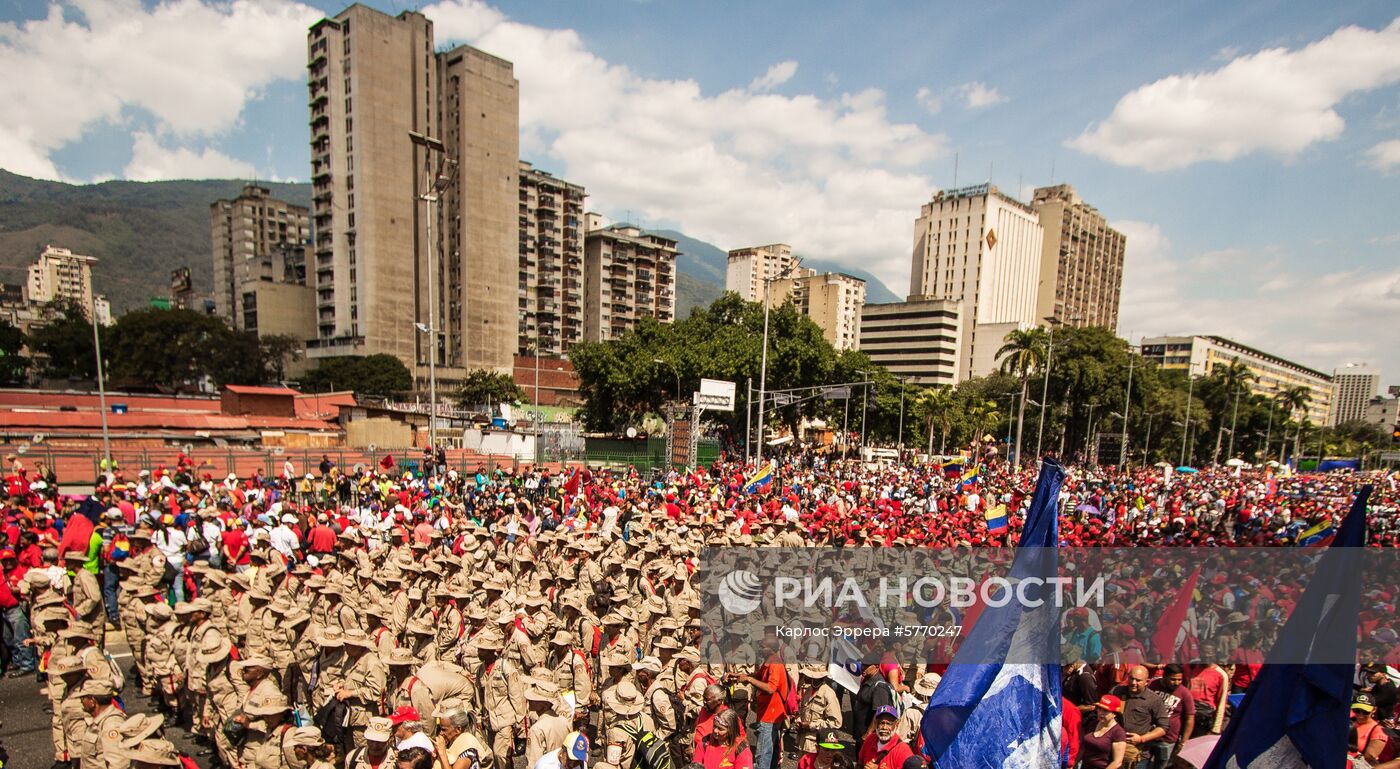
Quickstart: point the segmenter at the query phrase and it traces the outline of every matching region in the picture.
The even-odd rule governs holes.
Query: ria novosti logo
[[[737,569],[726,575],[719,583],[717,592],[721,606],[729,613],[735,615],[744,615],[754,612],[759,606],[764,594],[762,582],[757,575],[747,569]]]
[[[1049,605],[1058,609],[1068,606],[1104,606],[1106,584],[1103,575],[1089,581],[1082,578],[1025,576],[1014,578],[994,576],[978,580],[967,577],[881,577],[868,583],[851,578],[776,576],[772,580],[775,609],[779,610],[796,608],[861,609],[916,606],[926,608],[943,605],[962,610],[980,603],[987,607],[999,607],[1014,603],[1028,609]],[[746,615],[758,609],[766,593],[764,581],[748,569],[735,569],[720,580],[716,589],[721,606],[732,615]]]

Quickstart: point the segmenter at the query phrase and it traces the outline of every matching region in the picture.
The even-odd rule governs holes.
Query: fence
[[[359,466],[376,467],[386,455],[393,457],[396,473],[419,471],[422,448],[379,449],[374,452],[354,448],[298,449],[266,447],[260,449],[197,447],[187,453],[199,475],[221,480],[231,472],[243,479],[260,470],[264,476],[277,476],[289,469],[292,476],[319,475],[323,455],[343,471]],[[586,463],[592,466],[635,467],[643,473],[666,465],[664,441],[650,441],[643,446],[614,445],[589,440],[582,452],[575,450],[544,453],[534,462],[509,455],[486,454],[460,449],[446,450],[447,467],[463,474],[474,474],[480,467],[491,473],[500,466],[517,470],[522,466],[536,465],[554,470]],[[19,454],[27,468],[33,469],[41,462],[55,473],[63,488],[92,486],[99,474],[101,450],[84,451],[39,445],[0,444],[0,454]],[[113,448],[112,459],[125,478],[134,480],[142,469],[154,471],[158,466],[173,469],[180,447]],[[720,452],[717,444],[701,442],[698,458],[703,465],[714,461]]]

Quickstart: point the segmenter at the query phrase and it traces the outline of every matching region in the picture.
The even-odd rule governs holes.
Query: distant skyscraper
[[[309,346],[310,357],[388,353],[410,365],[420,386],[426,381],[431,342],[414,324],[435,325],[438,378],[451,382],[475,367],[510,372],[518,336],[519,183],[518,178],[518,88],[511,63],[465,45],[435,54],[432,21],[410,10],[393,17],[358,4],[312,26],[308,38],[315,262],[308,269],[316,294],[316,338]],[[433,210],[432,243],[428,240],[428,207],[420,198],[435,181],[438,156],[410,141],[410,131],[440,140],[456,167]],[[435,270],[434,309],[428,303],[428,274]]]
[[[1039,319],[1053,316],[1071,326],[1117,328],[1126,242],[1125,236],[1112,228],[1097,210],[1080,199],[1072,186],[1066,184],[1035,189],[1031,206],[1037,211],[1044,233],[1036,314]]]
[[[235,328],[246,329],[243,317],[243,284],[251,282],[306,284],[304,250],[311,237],[309,209],[272,197],[268,188],[250,184],[245,186],[239,196],[230,200],[219,199],[210,205],[215,311]]]
[[[677,241],[625,224],[595,227],[591,223],[585,241],[584,276],[584,336],[587,341],[604,341],[617,338],[634,327],[641,318],[650,316],[664,322],[673,322],[675,315]],[[588,214],[587,220],[596,224],[599,220],[596,214]]]
[[[533,356],[532,348],[538,340],[539,356],[560,357],[574,344],[583,340],[583,309],[584,206],[586,193],[583,187],[557,178],[522,161],[520,165],[519,217],[521,222],[519,247],[518,354]]]
[[[1333,381],[1332,407],[1328,425],[1335,425],[1347,422],[1365,420],[1369,403],[1379,393],[1380,379],[1379,372],[1363,364],[1350,364],[1334,370]]]
[[[726,290],[738,293],[745,301],[757,302],[763,300],[764,279],[775,279],[791,268],[795,260],[790,246],[784,243],[737,249],[729,251],[726,272]],[[800,268],[791,273],[790,277],[799,277],[815,273]]]
[[[1000,192],[994,185],[984,184],[938,193],[923,207],[915,225],[910,295],[962,303],[958,381],[987,374],[995,368],[995,351],[1001,347],[1007,332],[1016,327],[1037,325],[1037,295],[1044,234],[1036,210]]]

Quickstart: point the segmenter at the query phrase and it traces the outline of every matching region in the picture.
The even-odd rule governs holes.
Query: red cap
[[[16,559],[16,555],[14,550],[6,548],[7,549],[0,550],[0,560],[7,559]]]
[[[1122,700],[1116,696],[1109,694],[1105,694],[1097,702],[1095,707],[1117,713],[1122,713]]]
[[[410,706],[401,706],[390,716],[390,720],[395,726],[409,721],[420,721],[421,717],[418,711],[414,708]]]

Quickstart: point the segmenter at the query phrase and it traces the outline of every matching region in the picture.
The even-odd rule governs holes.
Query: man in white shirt
[[[152,538],[153,543],[176,573],[174,583],[175,599],[177,603],[185,600],[184,587],[184,581],[182,575],[185,562],[185,550],[187,542],[187,538],[184,532],[174,525],[173,519],[168,516],[161,519],[161,523],[156,529]]]
[[[296,523],[296,517],[290,513],[282,514],[278,525],[270,531],[270,545],[285,557],[290,563],[293,559],[294,553],[300,548],[300,541],[298,535],[289,525]]]

